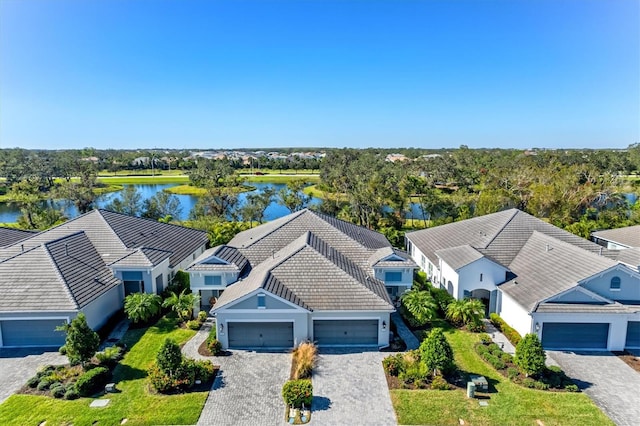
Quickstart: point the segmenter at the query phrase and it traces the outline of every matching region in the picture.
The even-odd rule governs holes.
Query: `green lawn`
[[[110,176],[102,176],[98,177],[98,180],[105,183],[122,185],[125,184],[157,184],[180,183],[185,183],[189,182],[188,176],[182,175],[177,175],[173,176],[169,175],[158,175],[154,176],[148,175],[150,176],[118,176],[114,177]]]
[[[168,396],[149,393],[146,377],[146,370],[166,337],[171,337],[181,344],[189,340],[196,332],[188,329],[176,329],[176,319],[161,319],[154,327],[146,329],[129,330],[123,340],[131,348],[114,372],[114,381],[119,392],[100,397],[112,399],[106,408],[89,408],[91,398],[83,398],[73,401],[60,400],[48,397],[27,395],[13,395],[0,406],[0,425],[37,425],[46,420],[47,426],[64,424],[85,425],[97,424],[102,425],[119,425],[122,419],[128,418],[127,425],[172,424],[196,424],[209,392],[203,391]]]
[[[316,174],[312,176],[287,175],[277,175],[273,174],[257,175],[247,175],[241,174],[242,177],[246,178],[246,182],[267,183],[275,183],[273,184],[281,183],[285,184],[295,180],[303,180],[306,182],[312,183],[320,181],[320,177]]]
[[[493,391],[489,394],[488,407],[480,407],[477,399],[467,399],[465,390],[438,391],[426,390],[391,390],[391,398],[400,424],[459,425],[459,418],[472,425],[536,425],[538,419],[545,425],[613,425],[612,421],[601,412],[585,394],[541,391],[524,388],[512,383],[487,364],[476,353],[472,345],[478,340],[478,335],[446,327],[446,336],[454,351],[456,364],[464,371],[484,375],[488,380]]]

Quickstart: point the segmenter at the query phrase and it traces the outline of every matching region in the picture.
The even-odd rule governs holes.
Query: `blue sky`
[[[447,0],[443,1],[307,0],[212,0],[0,0],[0,147],[38,148],[152,148],[221,148],[293,146],[378,147],[526,147],[624,147],[640,141],[640,2],[633,0]]]

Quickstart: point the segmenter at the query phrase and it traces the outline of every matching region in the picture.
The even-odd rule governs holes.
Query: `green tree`
[[[128,318],[134,323],[145,323],[160,313],[162,300],[159,295],[144,293],[132,293],[125,297],[124,304],[124,310]]]
[[[411,290],[404,293],[401,298],[402,305],[410,315],[408,319],[412,324],[414,326],[422,326],[434,318],[435,318],[437,310],[437,306],[429,291]]]
[[[123,189],[120,191],[119,196],[113,199],[110,203],[105,206],[105,209],[131,216],[141,216],[143,208],[143,203],[142,196],[138,190],[132,185],[125,185]]]
[[[56,330],[63,331],[67,333],[65,342],[66,354],[72,364],[80,363],[84,367],[86,363],[94,356],[99,346],[100,340],[99,335],[88,326],[84,313],[80,312],[70,323],[57,327]]]
[[[419,350],[421,355],[421,359],[427,367],[435,375],[452,373],[455,369],[455,365],[453,359],[453,351],[445,337],[441,328],[433,328],[421,344]]]
[[[537,335],[532,333],[529,333],[524,336],[517,345],[514,360],[515,363],[527,376],[541,374],[545,368],[546,354]]]
[[[446,311],[446,317],[455,324],[460,325],[467,325],[480,322],[484,316],[485,308],[484,304],[479,299],[469,299],[468,298],[461,300],[456,300],[448,304]]]
[[[292,212],[295,212],[303,209],[309,204],[311,197],[305,194],[303,191],[307,183],[302,179],[294,179],[287,183],[286,187],[282,189],[278,192],[278,203],[284,206]]]
[[[162,307],[169,308],[177,314],[181,321],[186,321],[191,319],[194,306],[200,300],[200,296],[193,293],[187,293],[185,289],[178,294],[174,292],[170,292],[170,296],[163,301]]]
[[[156,359],[157,364],[161,371],[171,377],[176,373],[183,363],[183,357],[179,345],[172,339],[166,338],[157,354]]]
[[[241,207],[241,215],[244,221],[251,223],[255,221],[261,224],[263,223],[266,210],[272,202],[276,194],[275,189],[271,186],[267,186],[260,191],[255,193],[251,193],[247,195],[245,204]]]
[[[143,204],[142,213],[142,217],[159,220],[169,217],[172,218],[179,218],[182,212],[180,201],[177,196],[164,191],[160,191],[150,198],[146,199]]]
[[[93,209],[95,203],[98,197],[98,193],[97,189],[99,186],[97,180],[97,172],[95,166],[92,162],[81,160],[79,163],[78,176],[80,181],[76,182],[72,181],[64,182],[57,187],[54,195],[60,198],[72,201],[78,209],[82,215]]]

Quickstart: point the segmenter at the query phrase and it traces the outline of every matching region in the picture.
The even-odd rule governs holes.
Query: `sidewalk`
[[[128,330],[129,326],[129,319],[124,319],[117,324],[106,339],[103,341],[99,347],[99,351],[101,351],[108,347],[112,346],[119,341],[120,341],[125,334]]]
[[[484,324],[486,332],[492,337],[492,340],[502,348],[504,352],[513,355],[515,354],[515,347],[511,343],[506,337],[506,336],[499,331],[488,319],[483,319]]]
[[[406,350],[411,350],[418,349],[420,343],[416,337],[408,328],[402,319],[401,315],[397,312],[393,312],[391,315],[391,319],[396,327],[397,332],[399,336],[405,343],[407,347]]]

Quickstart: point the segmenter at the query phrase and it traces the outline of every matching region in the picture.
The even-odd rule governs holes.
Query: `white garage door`
[[[229,348],[293,348],[293,322],[228,322],[228,328]]]
[[[2,340],[3,346],[8,347],[39,346],[62,346],[65,342],[65,338],[66,334],[63,332],[55,331],[55,327],[67,323],[63,320],[5,320],[0,323],[0,327],[2,334]]]

